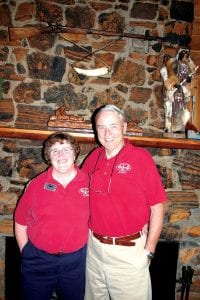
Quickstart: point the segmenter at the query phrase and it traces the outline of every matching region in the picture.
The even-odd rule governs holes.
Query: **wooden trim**
[[[127,136],[128,139],[137,146],[145,147],[162,148],[188,149],[196,150],[200,150],[200,141],[198,140],[187,139],[173,138],[158,138],[154,137],[134,136]],[[45,140],[50,134],[54,132],[49,130],[42,130],[22,129],[14,128],[0,127],[0,137],[9,138],[25,139],[36,140]],[[94,143],[95,141],[93,133],[88,133],[83,131],[81,132],[68,132],[73,136],[81,143]]]

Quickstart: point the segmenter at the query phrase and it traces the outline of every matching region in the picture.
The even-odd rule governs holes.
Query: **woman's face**
[[[51,146],[49,154],[53,170],[60,174],[64,174],[72,170],[74,167],[75,154],[73,149],[69,143],[65,141],[62,143],[57,142]]]

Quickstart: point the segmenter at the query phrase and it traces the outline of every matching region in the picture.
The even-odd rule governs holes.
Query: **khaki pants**
[[[90,233],[88,245],[87,263],[86,270],[86,287],[85,300],[110,300],[108,299],[117,300],[152,300],[151,291],[151,284],[149,270],[149,264],[144,247],[146,240],[146,235],[144,234],[138,239],[134,240],[136,246],[127,246],[103,244]]]

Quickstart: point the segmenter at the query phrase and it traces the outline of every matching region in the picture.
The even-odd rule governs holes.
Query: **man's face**
[[[98,138],[101,144],[105,147],[106,151],[110,153],[113,151],[117,153],[122,147],[124,143],[124,138],[123,136],[126,130],[127,125],[117,113],[112,111],[103,111],[97,116],[96,123],[96,128],[98,136]]]

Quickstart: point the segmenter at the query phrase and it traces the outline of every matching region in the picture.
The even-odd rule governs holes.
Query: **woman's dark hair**
[[[57,132],[59,133],[55,133],[51,135],[50,135],[44,143],[44,147],[43,151],[45,160],[49,163],[50,163],[50,158],[49,154],[50,152],[50,148],[57,142],[61,144],[62,144],[65,142],[69,143],[73,150],[76,158],[79,154],[80,152],[80,148],[78,143],[75,138],[74,138],[68,134],[63,132]]]

